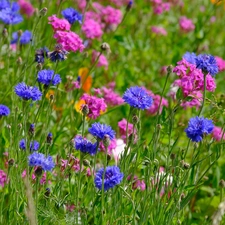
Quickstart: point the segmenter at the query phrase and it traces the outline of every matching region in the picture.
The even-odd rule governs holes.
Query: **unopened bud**
[[[43,8],[39,11],[39,15],[41,16],[45,16],[47,13],[47,8],[45,7]]]
[[[13,166],[15,161],[14,159],[10,159],[8,162],[9,167],[10,166]]]
[[[54,98],[54,97],[53,93],[52,95],[51,93],[49,97],[52,102]]]
[[[107,154],[107,162],[108,162],[112,159],[111,155]]]
[[[129,2],[126,8],[126,11],[129,11],[131,8],[133,4],[133,1],[129,1]]]
[[[104,135],[103,140],[103,144],[106,149],[110,144],[110,139],[109,135],[105,134],[107,135]]]
[[[162,128],[161,124],[157,124],[157,129],[161,130]]]
[[[18,125],[19,130],[20,129],[22,128],[22,124],[20,122]]]
[[[33,124],[31,124],[28,132],[29,132],[30,135],[33,135],[35,131],[35,125]]]
[[[106,51],[106,52],[108,55],[111,51],[110,47],[108,43],[104,42],[103,44],[102,42],[101,49],[102,51]]]
[[[184,170],[185,169],[189,169],[190,165],[191,164],[185,163],[183,165]]]
[[[86,116],[89,112],[89,108],[87,104],[85,104],[83,105],[82,106],[81,110],[83,114],[84,115]]]
[[[167,72],[170,73],[172,72],[173,68],[173,66],[171,65],[167,67]]]
[[[18,32],[17,30],[18,37],[22,37],[21,36],[23,32],[24,31],[20,30]]]
[[[40,63],[39,62],[36,66],[36,68],[38,71],[42,70],[42,64]]]
[[[222,180],[220,180],[219,185],[222,189],[223,188],[225,187],[225,182],[222,178]]]
[[[48,133],[47,138],[47,143],[51,144],[52,142],[53,137],[52,133]]]
[[[85,159],[83,161],[83,165],[89,167],[90,167],[90,164],[89,160]]]
[[[43,171],[42,167],[40,166],[38,166],[35,171],[36,172],[34,172],[36,176],[41,176]]]
[[[9,129],[11,129],[11,125],[9,124],[8,124],[5,126]]]
[[[170,157],[173,161],[176,157],[176,154],[175,153],[171,153]]]
[[[6,38],[8,37],[8,32],[6,28],[4,28],[2,32],[3,37]]]
[[[18,65],[21,65],[22,63],[22,58],[20,57],[18,57],[17,61],[16,61]]]
[[[46,188],[45,195],[47,197],[49,197],[51,192],[50,193],[50,188]]]
[[[132,119],[132,123],[135,124],[137,124],[139,121],[139,119],[137,115],[133,115]]]

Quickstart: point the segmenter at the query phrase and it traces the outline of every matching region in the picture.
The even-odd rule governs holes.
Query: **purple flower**
[[[37,151],[38,150],[40,145],[39,144],[38,142],[34,140],[35,141],[31,141],[30,144],[30,151]],[[23,150],[26,150],[26,141],[27,140],[23,139],[19,142],[19,148]]]
[[[69,8],[68,8],[64,10],[61,12],[63,16],[70,24],[74,24],[77,20],[81,25],[82,21],[82,15],[75,10],[75,9],[71,7]]]
[[[28,160],[29,166],[40,166],[43,170],[47,171],[51,171],[54,168],[55,164],[53,161],[52,157],[51,156],[45,157],[44,154],[35,152],[33,153],[29,156],[28,155]]]
[[[120,169],[116,166],[107,166],[105,172],[105,177],[104,174],[104,168],[98,169],[100,170],[96,173],[95,180],[94,180],[96,188],[102,190],[102,185],[103,175],[104,177],[104,181],[103,183],[104,187],[104,191],[106,191],[111,188],[112,188],[117,185],[120,184],[122,180],[124,175],[120,171]]]
[[[68,58],[65,56],[69,53],[65,50],[63,48],[61,44],[57,44],[54,51],[50,52],[47,53],[47,57],[53,62],[59,61],[63,61]]]
[[[94,136],[98,139],[103,140],[103,138],[106,136],[104,135],[108,135],[110,139],[111,140],[115,138],[115,132],[116,131],[112,130],[111,126],[104,124],[102,124],[97,122],[93,124],[92,123],[91,129],[90,127],[88,131]]]
[[[204,73],[208,73],[213,76],[217,74],[219,71],[217,63],[215,58],[214,57],[214,56],[206,54],[201,54],[197,56],[196,61],[196,68],[201,69]]]
[[[19,38],[18,33],[19,32],[15,32],[12,34],[13,40],[12,39],[11,44],[13,44],[17,43],[18,39],[19,39],[19,43],[22,44],[28,44],[32,38],[32,33],[29,31],[27,30],[23,32],[20,38]]]
[[[182,58],[186,60],[188,62],[194,65],[196,65],[196,61],[197,57],[195,53],[186,52],[183,56]]]
[[[84,153],[89,153],[91,155],[95,155],[97,152],[97,143],[93,143],[80,136],[76,136],[74,139],[75,144],[75,148],[78,150],[79,150]]]
[[[30,86],[28,86],[23,82],[18,84],[15,87],[15,93],[20,97],[25,100],[33,99],[31,100],[35,101],[40,100],[42,95],[42,94],[39,89],[35,86],[34,87]]]
[[[6,106],[2,104],[0,104],[0,118],[3,116],[8,116],[10,113],[10,109]]]
[[[43,64],[41,63],[44,63],[44,58],[47,57],[48,52],[49,52],[48,48],[44,47],[43,48],[36,50],[35,55],[35,62]]]
[[[13,2],[11,7],[10,5],[10,2],[6,1],[1,2],[0,10],[1,8],[0,15],[0,20],[1,20],[6,24],[17,24],[23,21],[23,20],[22,16],[18,12],[20,8],[18,4],[19,3]]]
[[[124,101],[130,105],[132,107],[144,110],[144,109],[148,109],[152,105],[153,101],[152,97],[148,94],[146,90],[145,91],[142,87],[134,86],[136,87],[131,87],[128,89],[126,91],[123,96]]]
[[[208,134],[212,133],[214,126],[212,120],[206,119],[204,117],[200,117],[196,116],[198,117],[191,118],[188,124],[188,126],[185,130],[186,133],[188,138],[189,138],[194,142],[198,142],[202,141],[203,137],[204,134]]]
[[[59,84],[61,81],[60,75],[59,74],[55,74],[53,70],[48,70],[50,69],[46,70],[47,69],[43,70],[42,70],[38,72],[37,78],[38,82],[43,84],[47,86],[49,86],[51,84],[55,86]]]

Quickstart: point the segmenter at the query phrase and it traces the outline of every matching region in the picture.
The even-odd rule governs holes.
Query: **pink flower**
[[[223,130],[222,129],[222,128],[216,126],[215,125],[212,133],[212,137],[217,141],[221,141],[222,139],[225,140],[225,134]]]
[[[76,3],[77,1],[78,7],[82,12],[85,10],[86,4],[86,0],[75,0]]]
[[[95,96],[91,96],[85,93],[81,98],[82,99],[86,102],[84,103],[87,104],[89,109],[89,113],[87,115],[89,118],[94,119],[95,119],[100,116],[100,114],[106,111],[107,105],[106,105],[104,100],[103,98],[99,98]]]
[[[119,131],[122,139],[123,139],[125,143],[126,141],[126,132],[128,137],[132,134],[135,136],[136,136],[136,130],[133,126],[133,124],[129,123],[128,124],[128,129],[126,129],[127,125],[127,121],[126,119],[122,119],[122,120],[118,122]]]
[[[120,95],[116,93],[111,89],[109,89],[105,87],[104,86],[101,90],[103,95],[103,97],[106,103],[107,104],[111,106],[113,106],[120,105],[124,103],[124,101]]]
[[[110,144],[107,149],[107,154],[111,155],[112,154],[112,150],[116,148],[117,144],[116,143],[116,139],[114,139],[110,141]],[[106,150],[102,141],[101,141],[99,146],[100,150],[105,152]]]
[[[153,8],[154,14],[158,14],[158,15],[163,13],[164,12],[169,11],[170,9],[170,3],[168,2],[163,2],[163,0],[151,0]]]
[[[153,33],[165,36],[167,35],[167,32],[163,27],[153,26],[152,25],[151,30]]]
[[[75,205],[73,204],[67,204],[66,206],[66,210],[70,212],[73,212],[75,208]]]
[[[30,17],[34,14],[35,10],[31,3],[28,1],[22,0],[18,0],[18,3],[20,7],[22,13],[26,14],[29,18]]]
[[[215,56],[216,61],[219,69],[219,71],[224,71],[225,69],[225,60],[217,56]]]
[[[105,67],[105,69],[108,69],[108,61],[106,57],[102,54],[101,54],[98,60],[97,67]],[[94,63],[99,55],[101,53],[94,50],[92,53],[92,62]]]
[[[103,34],[103,32],[100,24],[94,20],[92,19],[85,19],[85,21],[82,27],[82,30],[87,38],[91,39],[100,38]]]
[[[130,0],[111,0],[109,1],[113,3],[118,7],[122,7],[120,6],[127,5],[128,4]]]
[[[110,6],[105,6],[107,7],[102,8],[101,15],[102,13],[102,19],[106,24],[115,25],[119,25],[122,20],[122,15],[121,11]]]
[[[2,170],[0,170],[0,184],[3,188],[4,186],[7,182],[7,174]]]
[[[199,109],[202,104],[203,99],[203,95],[201,91],[193,91],[192,93],[187,96],[187,97],[191,97],[192,98],[191,100],[182,102],[181,105],[184,109],[195,107],[197,109]]]
[[[184,16],[182,17],[180,17],[179,22],[180,28],[183,32],[187,33],[193,31],[195,29],[195,25],[193,24],[192,20],[187,18]]]
[[[65,19],[60,19],[55,16],[57,15],[51,15],[53,16],[49,17],[48,16],[49,24],[51,24],[54,31],[55,32],[59,30],[64,31],[69,31],[71,26],[69,22]]]
[[[81,52],[83,51],[84,47],[84,46],[81,39],[80,38],[77,34],[71,31],[70,32],[62,31],[56,31],[55,35],[54,33],[54,38],[57,39],[57,43],[61,44],[63,48],[67,51],[71,51],[75,52],[79,50]]]
[[[60,169],[62,173],[63,172],[67,169],[69,169],[67,168],[71,169],[76,172],[80,171],[79,161],[80,163],[79,159],[75,158],[74,156],[70,155],[71,156],[67,156],[69,157],[69,161],[67,160],[61,159]]]

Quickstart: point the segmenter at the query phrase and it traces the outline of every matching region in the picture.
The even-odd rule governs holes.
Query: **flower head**
[[[47,52],[47,58],[48,56],[50,60],[54,62],[59,61],[63,61],[68,58],[67,57],[66,55],[69,53],[63,48],[64,47],[60,44],[58,44],[55,46],[55,50],[51,52]]]
[[[4,186],[7,182],[7,174],[2,170],[0,170],[0,186],[4,187]]]
[[[146,90],[145,91],[142,87],[134,86],[136,87],[132,87],[128,89],[127,89],[123,96],[124,101],[130,105],[132,107],[144,110],[145,109],[147,109],[152,105],[153,101],[152,97],[148,94]]]
[[[81,136],[80,137],[79,135],[74,138],[75,147],[78,151],[79,150],[84,153],[89,153],[91,155],[95,155],[97,152],[97,143],[94,143],[94,144]]]
[[[12,35],[13,39],[12,38],[11,44],[13,44],[17,43],[18,39],[19,39],[19,43],[22,44],[27,44],[31,41],[32,37],[32,33],[30,31],[26,30],[27,31],[24,31],[20,37],[19,37],[18,32],[14,32]]]
[[[71,51],[75,52],[79,50],[81,52],[83,51],[84,47],[84,46],[81,39],[80,38],[77,34],[71,31],[69,32],[63,31],[59,31],[58,29],[54,35],[54,37],[57,41],[57,43],[61,44],[64,50],[65,49],[67,51]]]
[[[187,18],[184,16],[182,16],[179,20],[180,29],[184,32],[187,33],[193,31],[195,29],[195,25],[193,24],[192,20]]]
[[[42,95],[41,91],[35,86],[34,87],[30,86],[28,86],[23,82],[18,84],[15,87],[15,93],[20,97],[25,100],[33,99],[31,100],[35,101],[40,100]]]
[[[46,58],[49,51],[48,48],[44,47],[43,48],[36,50],[35,55],[35,62],[43,64],[44,62],[45,56]]]
[[[195,53],[186,52],[183,56],[182,58],[184,59],[189,63],[190,63],[194,65],[196,64],[196,61],[197,57]]]
[[[3,5],[1,1],[0,21],[1,20],[6,24],[17,24],[23,21],[23,20],[22,16],[18,12],[20,8],[18,4],[19,3],[13,2],[11,6],[10,7],[10,2],[6,1],[3,1]]]
[[[87,38],[91,39],[100,38],[103,34],[102,28],[100,23],[95,20],[90,18],[90,20],[88,17],[86,20],[85,18],[84,24],[82,26],[82,30]]]
[[[218,66],[215,58],[214,57],[214,56],[206,54],[201,54],[197,56],[196,61],[196,67],[202,70],[203,72],[208,73],[213,76],[217,74],[218,72]]]
[[[30,151],[37,151],[38,150],[40,145],[39,144],[38,142],[34,140],[35,141],[31,141],[30,144]],[[23,139],[19,142],[19,148],[23,150],[26,150],[26,141],[27,140]]]
[[[41,166],[43,170],[47,171],[51,171],[54,167],[55,165],[51,156],[45,157],[45,155],[41,153],[33,152],[35,153],[33,153],[29,156],[28,157],[29,166]]]
[[[77,20],[81,25],[82,21],[82,17],[84,17],[73,8],[71,7],[69,8],[68,8],[64,10],[61,12],[63,16],[70,24],[74,24]]]
[[[8,116],[10,113],[10,109],[6,106],[2,104],[0,104],[0,118],[3,116]]]
[[[59,84],[61,81],[60,75],[59,74],[55,74],[53,70],[47,69],[49,70],[42,70],[38,72],[37,78],[38,82],[43,84],[47,86],[49,86],[51,84],[55,86]]]
[[[213,140],[214,139],[217,141],[221,141],[222,139],[225,140],[225,134],[224,130],[220,127],[214,126],[212,133]]]
[[[102,183],[103,181],[104,191],[106,191],[111,188],[112,188],[117,185],[121,183],[122,180],[124,175],[120,171],[119,167],[115,166],[110,166],[106,167],[106,168],[104,172],[104,168],[98,169],[100,170],[96,173],[95,180],[94,180],[96,188],[102,190]],[[104,179],[104,181],[102,180]],[[104,173],[105,172],[105,175]],[[104,178],[103,177],[104,175]]]
[[[204,117],[200,117],[196,116],[198,117],[191,118],[188,124],[188,126],[185,130],[186,133],[188,138],[189,138],[194,142],[200,142],[202,139],[204,134],[208,134],[212,133],[214,126],[212,120],[206,119]]]
[[[110,139],[111,140],[115,138],[115,132],[116,131],[112,130],[111,126],[104,124],[102,124],[97,122],[93,124],[92,123],[91,129],[90,127],[88,131],[94,136],[101,140],[106,136],[104,135],[108,135]]]
[[[49,17],[48,16],[49,24],[51,24],[54,31],[55,32],[59,30],[64,31],[69,31],[71,26],[69,22],[65,19],[60,19],[55,16],[57,15],[51,15],[53,16]]]
[[[29,17],[32,16],[35,11],[35,10],[31,3],[27,1],[23,0],[19,0],[18,3],[21,9],[21,12],[25,14]]]

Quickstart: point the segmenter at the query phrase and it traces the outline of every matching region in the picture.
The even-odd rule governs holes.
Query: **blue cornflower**
[[[74,139],[75,147],[78,151],[79,150],[84,153],[89,153],[91,155],[95,155],[97,152],[97,143],[94,143],[94,144],[88,140],[85,139],[81,136],[76,136]]]
[[[38,72],[37,79],[38,82],[44,84],[45,86],[49,86],[51,84],[55,86],[59,84],[61,81],[60,75],[59,74],[55,74],[53,70],[47,69],[49,70],[44,69],[46,70],[42,70]]]
[[[0,104],[0,118],[3,116],[8,116],[10,113],[10,109],[6,106],[2,104]]]
[[[49,52],[48,48],[44,47],[43,48],[36,50],[35,55],[35,62],[40,63],[44,63],[44,58],[47,57],[48,52]]]
[[[5,8],[10,8],[11,6],[9,1],[7,0],[1,0],[0,3],[0,10],[7,9]]]
[[[106,136],[107,134],[110,139],[110,140],[114,139],[115,135],[115,131],[113,130],[112,130],[111,126],[104,124],[102,124],[97,122],[93,124],[92,123],[91,129],[90,127],[88,131],[94,136],[98,138],[96,139],[104,140],[102,139]]]
[[[96,172],[95,180],[94,180],[96,188],[102,190],[102,181],[104,175],[104,191],[106,191],[111,188],[112,188],[120,183],[121,183],[122,180],[124,175],[120,171],[120,169],[116,166],[107,166],[105,172],[105,177],[104,174],[104,168],[99,169],[97,173]]]
[[[196,65],[196,61],[197,57],[195,53],[186,52],[183,56],[182,58],[186,60],[188,62],[194,65]]]
[[[35,152],[33,153],[29,156],[28,157],[29,166],[40,166],[43,170],[47,171],[51,171],[54,168],[55,164],[53,161],[52,157],[50,156],[49,156],[46,158],[44,154]]]
[[[206,54],[201,54],[197,56],[196,61],[196,68],[201,69],[204,73],[208,73],[213,76],[217,74],[219,70],[218,67],[216,60],[214,57],[214,56]]]
[[[131,88],[127,89],[123,96],[123,100],[127,103],[132,107],[144,110],[145,109],[147,109],[152,105],[153,101],[152,97],[147,93],[148,92],[141,87],[135,86],[133,87],[129,87]]]
[[[1,2],[0,20],[1,20],[6,24],[17,24],[23,21],[23,20],[22,16],[18,12],[20,8],[18,4],[19,3],[13,2],[11,7],[10,4],[10,3],[6,1],[3,1],[3,6]]]
[[[42,95],[41,91],[35,86],[34,87],[30,86],[28,86],[23,82],[18,84],[15,87],[15,92],[17,95],[25,100],[33,99],[31,100],[35,101],[40,100]]]
[[[35,141],[31,141],[30,144],[30,151],[37,151],[38,150],[40,146],[38,142],[34,140]],[[26,141],[27,140],[23,139],[19,142],[19,148],[23,150],[26,150]]]
[[[204,117],[200,117],[196,116],[198,117],[191,118],[188,124],[188,126],[185,130],[186,133],[188,138],[189,138],[194,142],[198,142],[202,141],[203,137],[204,134],[208,134],[212,133],[214,126],[212,120],[206,119]]]
[[[82,21],[82,16],[83,18],[82,14],[78,13],[74,8],[70,7],[71,8],[68,8],[62,11],[61,13],[66,20],[71,24],[74,24],[77,20],[81,25]]]
[[[50,60],[54,62],[59,61],[63,61],[68,58],[65,56],[69,53],[65,50],[63,48],[61,44],[57,44],[55,47],[55,50],[51,52],[48,52],[47,55]]]
[[[53,136],[51,132],[49,132],[47,136],[47,143],[51,144],[53,137]]]
[[[32,33],[30,31],[26,30],[27,31],[24,31],[20,37],[20,39],[18,33],[19,32],[15,32],[12,34],[13,40],[12,39],[11,44],[13,44],[17,43],[17,42],[19,38],[19,43],[22,44],[28,44],[32,38]]]

